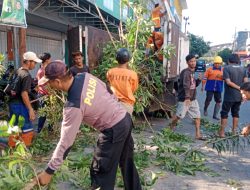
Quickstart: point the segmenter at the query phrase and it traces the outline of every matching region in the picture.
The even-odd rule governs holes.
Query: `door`
[[[71,66],[73,65],[72,56],[72,52],[79,51],[80,51],[82,52],[83,48],[83,36],[82,27],[80,24],[79,26],[71,28],[68,29],[67,34],[67,48],[68,65]]]

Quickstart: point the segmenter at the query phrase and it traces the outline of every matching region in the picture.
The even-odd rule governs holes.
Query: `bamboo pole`
[[[95,2],[95,6],[102,21],[106,29],[113,44],[115,48],[117,48],[113,39],[113,37],[110,32],[103,17],[100,11],[100,10],[96,4]]]
[[[124,35],[123,31],[122,16],[122,2],[120,2],[120,17],[119,32],[120,39],[123,43],[124,41]]]

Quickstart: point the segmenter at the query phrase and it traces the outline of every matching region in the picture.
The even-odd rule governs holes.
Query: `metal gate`
[[[60,59],[63,60],[64,58],[64,48],[63,37],[61,33],[43,29],[41,28],[28,28],[27,32],[26,43],[26,50],[35,52],[38,55],[43,53],[46,52],[50,53],[52,57],[52,60]],[[40,66],[40,64],[37,64],[35,69],[31,71],[32,78],[33,76],[34,78]]]
[[[7,32],[4,32],[0,31],[0,53],[5,55],[7,58]]]

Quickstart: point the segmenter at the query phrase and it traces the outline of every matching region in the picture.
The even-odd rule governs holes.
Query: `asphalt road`
[[[208,174],[198,172],[196,176],[190,176],[186,175],[182,176],[177,176],[170,172],[165,172],[165,177],[158,179],[155,185],[149,189],[154,190],[216,190],[250,190],[250,146],[247,146],[244,150],[239,152],[235,154],[226,153],[222,153],[222,155],[218,155],[216,151],[209,147],[203,147],[202,150],[207,156],[206,164],[221,176],[213,177],[206,175]],[[194,138],[194,134],[195,130],[193,121],[189,118],[185,118],[181,123],[182,127],[177,128],[176,132],[180,133],[185,134]],[[241,128],[250,122],[250,102],[244,102],[241,107],[240,114],[239,125]],[[154,119],[150,122],[152,122],[155,129],[159,129],[165,126],[169,123],[169,120],[163,119]],[[199,103],[202,116],[203,118],[203,109],[205,98],[205,92],[201,93],[200,89],[201,85],[198,88],[197,98]],[[209,115],[206,117],[212,122],[218,122],[212,118],[214,103],[212,101],[208,111]],[[226,130],[230,130],[232,125],[232,120],[231,115],[229,117],[228,126]],[[196,141],[194,145],[201,143],[201,141]],[[159,171],[159,168],[153,168],[154,171]]]

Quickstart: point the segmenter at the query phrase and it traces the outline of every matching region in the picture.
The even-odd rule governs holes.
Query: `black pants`
[[[231,109],[232,118],[233,117],[239,118],[239,112],[241,104],[241,102],[226,102],[224,101],[222,105],[221,116],[222,119],[224,119],[228,118],[228,114]]]
[[[134,144],[133,139],[131,135],[132,127],[132,121],[130,115],[126,114],[125,118],[124,118],[117,124],[111,128],[105,130],[99,135],[96,150],[95,148],[94,156],[90,171],[91,177],[92,189],[100,188],[100,190],[114,190],[115,181],[118,165],[120,166],[123,177],[124,182],[125,190],[141,190],[140,182],[137,170],[134,164],[133,158],[133,154]]]
[[[221,103],[221,92],[207,91],[206,96],[206,102],[211,102],[212,98],[214,97],[215,102],[217,103]]]

